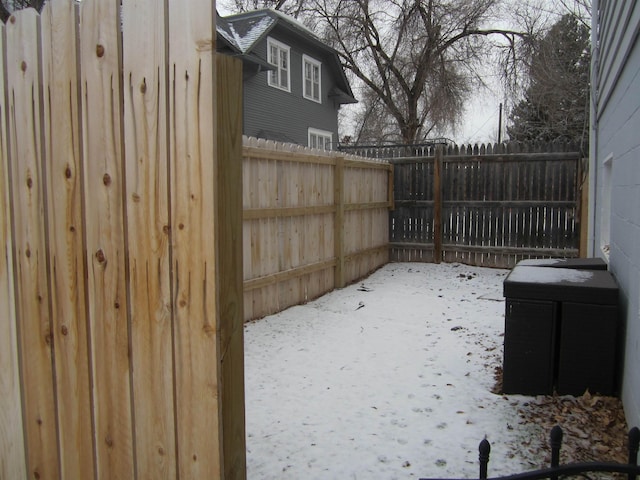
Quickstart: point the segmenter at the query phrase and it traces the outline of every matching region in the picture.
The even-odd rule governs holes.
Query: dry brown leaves
[[[619,398],[593,395],[587,391],[580,397],[554,395],[533,397],[531,401],[523,403],[519,409],[519,424],[536,425],[535,433],[532,438],[523,439],[520,445],[514,445],[512,455],[528,457],[532,468],[541,468],[549,465],[551,454],[549,443],[550,430],[557,424],[563,429],[563,439],[560,455],[561,464],[567,463],[600,461],[626,463],[628,459],[627,442],[628,429],[625,418],[622,403]],[[501,392],[502,374],[501,368],[496,368],[496,383],[494,393]],[[616,478],[612,475],[594,475],[589,478]]]
[[[580,397],[566,396],[540,396],[529,402],[523,404],[519,411],[521,422],[538,424],[545,433],[538,439],[540,451],[545,453],[545,463],[550,459],[549,432],[553,426],[559,425],[564,433],[561,454],[561,463],[604,461],[627,463],[627,426],[621,402],[619,398],[592,395],[587,392]]]

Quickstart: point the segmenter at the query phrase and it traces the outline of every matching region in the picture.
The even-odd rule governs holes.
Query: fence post
[[[217,221],[223,234],[218,248],[219,277],[225,280],[219,284],[220,325],[221,398],[223,466],[225,479],[246,479],[244,365],[243,331],[244,317],[243,281],[242,168],[242,64],[240,60],[219,53],[216,57],[217,115],[217,150],[219,169],[217,177]]]
[[[441,176],[443,155],[443,149],[441,145],[438,145],[435,152],[434,165],[434,223],[433,227],[434,231],[434,252],[433,250],[434,262],[437,264],[441,263],[442,257],[442,180]]]
[[[479,479],[486,479],[488,475],[488,464],[490,456],[490,444],[486,438],[480,442],[479,447],[479,462],[480,464]]]
[[[334,254],[336,262],[334,273],[334,284],[335,288],[341,288],[345,286],[344,267],[345,260],[344,243],[344,157],[336,157],[334,176],[334,202],[336,209],[334,223]]]
[[[637,427],[633,427],[628,434],[628,451],[629,455],[628,460],[629,465],[637,466],[637,459],[640,442],[640,429]],[[628,476],[628,480],[634,480],[636,477],[636,475],[630,473]]]
[[[395,203],[394,180],[395,182],[394,174],[395,166],[390,162],[388,173],[388,191],[387,189],[388,206],[389,210],[395,210]]]

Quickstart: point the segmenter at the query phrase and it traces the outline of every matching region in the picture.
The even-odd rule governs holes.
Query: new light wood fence
[[[20,11],[0,28],[0,189],[0,367],[0,479],[162,479],[245,478],[243,391],[241,239],[241,62],[215,55],[215,1],[197,0],[182,2],[82,0],[51,0],[39,16],[34,10]]]
[[[390,244],[392,261],[459,262],[481,266],[512,267],[522,258],[579,257],[581,240],[581,216],[584,210],[582,158],[579,152],[564,145],[549,145],[537,146],[510,144],[484,147],[430,147],[420,156],[390,158],[395,168],[395,208],[390,217]]]
[[[243,206],[245,319],[254,319],[312,299],[364,276],[388,262],[388,211],[392,204],[391,191],[392,166],[386,162],[369,160],[331,152],[315,151],[296,146],[246,138],[243,150]]]

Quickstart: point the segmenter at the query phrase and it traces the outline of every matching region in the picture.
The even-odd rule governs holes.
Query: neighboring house
[[[640,321],[640,40],[640,3],[635,0],[594,0],[592,6],[592,90],[590,176],[590,254],[605,258],[620,287],[623,347],[621,358],[623,362],[622,397],[629,426],[640,426]]]
[[[324,43],[298,21],[276,10],[265,9],[224,17],[217,17],[218,51],[243,58],[244,83],[243,133],[249,136],[299,144],[314,148],[331,149],[338,141],[338,112],[342,104],[356,103],[336,51]]]

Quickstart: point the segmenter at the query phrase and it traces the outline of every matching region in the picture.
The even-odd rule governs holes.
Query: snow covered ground
[[[389,263],[363,281],[328,294],[305,305],[293,307],[245,326],[246,419],[248,479],[395,479],[429,477],[478,477],[478,443],[486,436],[492,446],[489,476],[516,473],[531,468],[526,451],[519,448],[537,427],[521,421],[517,409],[531,398],[490,393],[495,384],[494,369],[501,365],[504,324],[504,301],[501,284],[509,271],[454,264]]]

